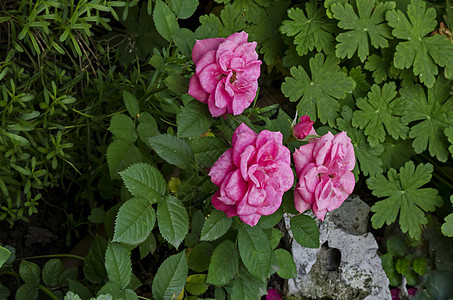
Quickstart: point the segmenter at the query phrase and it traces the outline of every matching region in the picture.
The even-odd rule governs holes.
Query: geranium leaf
[[[356,103],[358,109],[353,113],[352,125],[364,129],[371,147],[374,147],[385,140],[386,132],[396,139],[400,138],[405,139],[409,128],[401,120],[401,116],[405,113],[407,105],[405,99],[399,98],[395,98],[397,94],[395,90],[396,86],[394,82],[384,83],[382,89],[377,85],[373,85],[366,98],[359,98]]]
[[[290,70],[292,77],[286,77],[285,81],[282,85],[282,91],[292,102],[300,100],[298,104],[298,111],[300,115],[309,115],[315,121],[318,116],[322,123],[329,123],[333,128],[340,106],[337,100],[342,99],[355,88],[355,84],[354,80],[341,71],[338,65],[339,60],[331,55],[325,58],[323,54],[319,53],[310,60],[311,79],[302,66],[292,67]]]
[[[180,253],[172,256],[171,256],[164,261],[159,268],[154,278],[152,286],[152,291],[154,299],[163,299],[167,300],[175,299],[180,293],[184,287],[187,277],[188,270],[187,263],[184,251]]]
[[[445,219],[445,223],[441,226],[442,234],[443,234],[448,237],[453,237],[453,213],[451,214],[449,214]],[[451,203],[453,204],[453,194],[450,198]]]
[[[152,202],[144,198],[133,198],[126,201],[119,210],[116,219],[113,241],[120,242],[132,245],[137,245],[146,240],[154,227],[156,217],[154,209],[152,207]]]
[[[440,161],[445,162],[448,157],[448,142],[443,131],[448,127],[453,125],[453,100],[450,96],[451,84],[442,76],[439,77],[434,86],[428,89],[427,97],[422,86],[418,85],[410,85],[400,90],[400,95],[411,103],[411,107],[403,117],[401,121],[409,123],[410,128],[409,137],[414,138],[412,145],[416,153],[420,153],[428,149],[431,156],[435,156]]]
[[[358,56],[363,63],[369,53],[369,39],[372,46],[376,48],[383,48],[388,47],[388,39],[392,38],[391,31],[386,23],[384,18],[386,11],[395,8],[395,2],[390,2],[378,3],[374,0],[357,0],[356,3],[358,14],[355,12],[353,7],[348,3],[343,4],[339,3],[333,4],[330,8],[335,18],[339,20],[338,27],[348,30],[337,35],[337,41],[340,43],[336,45],[336,53],[337,57],[342,58],[346,57],[351,58],[357,50]]]
[[[318,6],[318,1],[313,0],[305,3],[305,7],[306,15],[302,9],[295,7],[288,10],[288,16],[291,20],[282,21],[281,32],[289,36],[295,36],[294,43],[296,46],[297,53],[301,56],[306,55],[307,53],[315,48],[318,52],[323,51],[327,54],[333,53],[334,38],[332,33],[334,32],[335,26],[333,22],[326,17],[325,10],[322,6]]]
[[[366,176],[382,173],[382,161],[380,157],[384,150],[383,145],[378,145],[372,148],[367,141],[363,130],[358,129],[351,124],[353,114],[351,108],[343,106],[341,114],[342,118],[337,119],[338,129],[347,132],[348,137],[350,137],[353,145],[357,163],[353,172],[357,177],[359,169]]]
[[[437,65],[444,67],[453,68],[453,52],[450,41],[444,35],[425,36],[434,30],[437,24],[435,8],[426,9],[426,2],[422,0],[411,0],[407,10],[407,16],[400,10],[391,10],[385,15],[388,21],[388,25],[394,28],[392,33],[395,37],[405,40],[397,45],[394,60],[395,68],[404,69],[413,66],[413,74],[419,77],[420,81],[430,88],[435,84],[435,77],[438,73],[438,69]]]
[[[161,236],[176,248],[178,248],[181,243],[184,239],[188,232],[189,226],[189,220],[188,215],[186,209],[179,199],[172,196],[168,196],[158,203],[157,213],[157,217],[159,229]]]
[[[385,223],[389,225],[394,222],[399,214],[399,223],[403,232],[408,232],[412,238],[419,239],[421,235],[421,226],[428,223],[424,212],[431,212],[442,204],[442,200],[438,194],[438,190],[431,188],[420,188],[430,181],[433,168],[432,164],[419,164],[416,169],[413,162],[409,161],[400,170],[399,175],[395,169],[390,169],[387,174],[388,179],[381,174],[371,177],[366,181],[374,196],[387,198],[378,202],[370,209],[375,213],[371,220],[374,228],[381,228]]]

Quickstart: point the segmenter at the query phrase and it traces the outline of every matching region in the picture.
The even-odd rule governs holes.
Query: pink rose
[[[221,188],[212,196],[212,203],[216,209],[224,211],[228,217],[237,216],[245,223],[252,226],[256,225],[261,215],[269,215],[275,212],[280,206],[284,192],[290,189],[294,181],[294,177],[290,164],[291,157],[289,149],[282,145],[282,134],[278,132],[272,132],[264,130],[257,134],[245,124],[241,124],[235,131],[232,138],[232,148],[227,150],[217,161],[211,169],[209,174],[213,183]]]
[[[293,127],[293,136],[297,139],[303,139],[309,135],[317,135],[317,134],[313,127],[314,122],[312,121],[308,115],[305,115],[300,118],[298,123]]]
[[[227,113],[237,115],[242,113],[253,101],[256,95],[258,85],[257,80],[260,75],[260,67],[261,63],[255,50],[256,46],[256,42],[247,42],[248,34],[243,32],[233,34],[226,38],[213,38],[201,40],[197,40],[192,52],[192,59],[196,66],[196,71],[190,80],[188,94],[203,103],[207,103],[212,116],[217,117]]]
[[[352,171],[355,165],[355,156],[353,146],[349,137],[347,137],[346,132],[341,132],[334,136],[329,132],[317,140],[312,140],[307,144],[295,150],[293,156],[295,163],[296,173],[299,177],[299,181],[296,187],[294,196],[295,206],[297,210],[301,213],[311,208],[318,219],[323,220],[327,212],[335,209],[339,207],[353,191],[355,184],[355,180]]]
[[[266,298],[264,299],[269,300],[282,300],[281,296],[278,290],[276,289],[269,289],[267,292]]]

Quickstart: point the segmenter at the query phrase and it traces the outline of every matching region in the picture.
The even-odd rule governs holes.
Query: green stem
[[[139,295],[136,296],[140,299],[148,300],[152,300],[151,299],[141,296],[137,296]]]
[[[50,290],[41,284],[38,284],[37,287],[43,291],[45,293],[52,299],[55,300],[59,300],[57,296],[53,294]],[[21,278],[22,277],[18,274],[12,271],[10,272],[5,272],[5,274],[11,275],[17,277],[17,278]]]
[[[77,255],[69,254],[53,254],[49,255],[33,256],[29,257],[19,258],[16,260],[26,260],[44,258],[73,258],[78,259],[82,261],[85,261],[85,258]]]

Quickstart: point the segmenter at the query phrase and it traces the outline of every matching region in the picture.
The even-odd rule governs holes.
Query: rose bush
[[[311,135],[317,135],[317,134],[313,127],[314,122],[312,121],[308,115],[305,115],[300,118],[298,123],[294,126],[292,130],[293,132],[293,136],[297,139],[303,139],[308,136]]]
[[[228,217],[237,216],[244,222],[252,226],[256,225],[262,215],[269,215],[275,212],[280,206],[284,192],[290,189],[294,181],[294,177],[290,165],[291,156],[289,149],[282,145],[282,133],[264,130],[257,134],[245,124],[241,124],[235,131],[232,138],[232,148],[227,150],[212,167],[209,174],[213,183],[221,188],[212,196],[212,203],[216,209],[224,211]]]
[[[226,38],[213,38],[201,40],[197,40],[192,52],[192,59],[196,66],[196,70],[190,81],[188,94],[201,102],[208,104],[209,110],[213,117],[217,117],[227,113],[237,115],[242,113],[253,101],[256,95],[258,85],[257,80],[260,75],[260,68],[261,62],[256,51],[256,42],[247,42],[248,35],[245,31],[233,34]]]
[[[355,165],[355,156],[352,143],[346,132],[341,132],[335,135],[329,132],[320,138],[310,140],[308,144],[302,146],[294,152],[293,156],[297,175],[299,179],[294,195],[295,207],[299,212],[303,212],[311,208],[318,219],[323,220],[327,212],[335,209],[339,207],[353,191],[355,183],[355,179],[352,171]]]

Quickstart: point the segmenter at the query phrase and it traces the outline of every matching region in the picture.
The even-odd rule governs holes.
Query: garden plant
[[[370,229],[379,240],[379,253],[395,299],[453,299],[453,116],[453,2],[449,0],[329,0],[325,1],[251,0],[6,0],[0,2],[0,299],[34,300],[39,299],[87,300],[92,299],[256,299],[285,296],[282,281],[296,277],[297,269],[286,242],[285,215],[296,242],[304,247],[320,248],[318,224],[353,193],[358,194],[371,206]],[[57,225],[46,228],[58,247],[56,252],[47,247],[26,250],[18,228],[33,232],[52,221]]]

